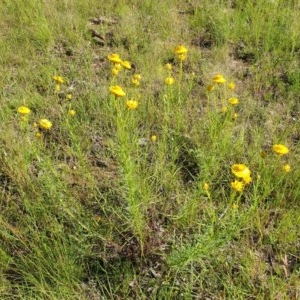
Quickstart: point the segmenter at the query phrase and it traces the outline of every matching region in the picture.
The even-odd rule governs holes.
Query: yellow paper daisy
[[[225,78],[222,76],[224,75],[218,74],[216,75],[212,78],[213,82],[217,83],[222,84],[226,82]]]
[[[20,106],[17,111],[18,111],[18,113],[22,115],[26,115],[30,113],[31,111],[28,107],[24,106]]]
[[[134,74],[133,77],[133,79],[138,80],[140,81],[142,78],[143,77],[139,74]]]
[[[239,192],[242,192],[244,188],[244,183],[241,181],[236,180],[232,182],[231,183],[231,189],[232,187],[235,191]]]
[[[211,92],[215,90],[215,86],[213,85],[208,85],[206,88],[208,92]]]
[[[173,77],[167,77],[165,80],[165,84],[168,85],[173,85],[175,81]]]
[[[113,53],[107,56],[108,60],[114,63],[121,63],[122,61],[122,60],[119,55],[120,54]]]
[[[131,63],[128,61],[122,61],[121,64],[124,68],[129,69],[133,68],[131,67]]]
[[[76,111],[72,109],[71,108],[68,112],[69,115],[72,116],[72,117],[76,115]]]
[[[45,130],[50,130],[52,126],[52,123],[47,119],[40,119],[38,123],[40,129]]]
[[[229,84],[228,82],[228,86],[227,84],[228,89],[233,90],[235,89],[236,85],[234,82],[230,82]]]
[[[60,76],[53,76],[53,79],[56,83],[57,84],[59,85],[64,83],[64,81],[62,77]]]
[[[138,101],[134,100],[127,100],[126,103],[127,108],[131,110],[133,110],[137,108],[138,106]]]
[[[231,168],[231,170],[234,175],[239,178],[245,178],[250,177],[251,173],[248,167],[244,164],[234,164]]]
[[[172,70],[172,64],[168,63],[166,65],[165,63],[165,68],[170,71]]]
[[[284,164],[282,167],[283,171],[287,173],[291,171],[291,166],[288,164]]]
[[[150,138],[153,143],[155,143],[157,140],[157,136],[156,135],[152,135],[151,138]]]
[[[289,153],[289,151],[288,147],[284,146],[286,145],[280,144],[276,144],[273,146],[273,150],[276,154],[280,155],[284,155]]]
[[[234,106],[238,104],[239,102],[240,101],[236,98],[232,97],[228,99],[229,104],[233,105]]]
[[[117,86],[111,86],[109,89],[111,94],[112,94],[118,97],[122,97],[126,95],[123,89],[121,88],[123,87]]]
[[[176,45],[175,52],[177,55],[183,54],[185,54],[189,51],[188,50],[184,45],[181,44],[177,46]]]

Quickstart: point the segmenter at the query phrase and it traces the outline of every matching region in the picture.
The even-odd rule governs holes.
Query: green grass
[[[299,234],[300,215],[299,152],[300,30],[298,1],[164,1],[160,5],[151,0],[136,2],[127,0],[100,2],[95,0],[83,1],[3,1],[0,10],[0,99],[1,103],[0,120],[0,299],[298,299],[300,294],[300,257]],[[250,169],[252,180],[240,193],[230,187],[235,178],[230,168],[235,164],[244,164]],[[106,57],[114,52],[133,64],[131,70],[121,70],[117,77],[111,74],[112,63]],[[188,49],[187,59],[181,62],[173,51],[181,43]],[[109,86],[120,85],[127,94],[120,99],[109,93]],[[284,144],[290,149],[287,155],[279,156],[272,151],[273,144]],[[216,85],[210,93],[207,88],[216,74],[222,74],[227,82]],[[41,130],[33,125],[43,118],[50,120],[54,126],[49,130]],[[56,91],[53,76],[62,76],[64,80],[60,91]],[[23,119],[17,111],[23,105],[31,109],[31,113]],[[136,88],[131,82],[133,74],[141,74],[141,84]],[[125,102],[134,98],[139,104],[135,110],[129,110]],[[230,97],[237,97],[239,102],[235,107],[227,103]],[[175,77],[174,85],[166,85],[165,80],[169,76]],[[106,20],[97,24],[90,19],[103,16]],[[292,166],[289,173],[282,169],[284,163]],[[230,82],[237,84],[233,91],[226,86]],[[165,68],[166,63],[172,64],[172,71]],[[68,113],[72,108],[76,113],[74,117]]]

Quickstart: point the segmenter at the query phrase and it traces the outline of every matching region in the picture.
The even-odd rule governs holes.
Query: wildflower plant
[[[297,119],[297,97],[300,90],[297,70],[299,54],[299,14],[293,0],[281,5],[279,1],[235,1],[234,7],[227,1],[221,1],[212,7],[211,1],[167,2],[157,7],[151,2],[119,1],[116,7],[108,1],[101,2],[101,10],[107,16],[87,20],[100,6],[93,1],[58,1],[54,6],[45,1],[7,1],[0,13],[2,28],[2,43],[0,48],[2,73],[0,91],[1,105],[0,205],[2,209],[0,219],[0,295],[8,299],[71,299],[102,298],[171,299],[212,296],[217,299],[270,298],[294,299],[299,285],[298,256],[299,190],[298,186],[299,126]],[[113,8],[115,20],[108,17]],[[67,17],[61,18],[61,11],[67,11]]]

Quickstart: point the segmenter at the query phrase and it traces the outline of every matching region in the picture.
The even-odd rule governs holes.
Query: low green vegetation
[[[299,155],[300,125],[299,120],[300,64],[300,3],[290,0],[240,1],[189,1],[167,0],[160,4],[152,0],[142,1],[74,1],[3,0],[0,9],[0,102],[0,299],[9,299],[291,299],[300,299],[300,184]]]

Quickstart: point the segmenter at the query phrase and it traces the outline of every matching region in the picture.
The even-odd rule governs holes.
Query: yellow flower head
[[[291,171],[291,166],[288,164],[284,164],[282,167],[283,171],[287,173]]]
[[[218,74],[216,75],[212,78],[213,82],[217,83],[222,84],[226,82],[225,78],[222,76],[224,75]]]
[[[165,63],[165,68],[170,71],[172,70],[172,64],[168,63],[166,65]]]
[[[53,76],[53,80],[57,83],[56,84],[60,85],[58,84],[63,84],[64,82],[63,78],[60,76]]]
[[[72,117],[76,115],[76,111],[72,109],[71,108],[68,112],[69,115],[72,116]]]
[[[134,100],[127,100],[126,103],[127,108],[131,110],[133,110],[137,108],[138,106],[138,101]]]
[[[47,119],[40,119],[38,123],[40,129],[45,130],[50,130],[52,126],[52,123]]]
[[[221,109],[223,113],[226,113],[228,111],[228,107],[224,106],[225,107],[221,107],[223,108]]]
[[[129,69],[133,68],[131,67],[131,63],[128,61],[122,61],[121,64],[124,68]]]
[[[111,61],[113,63],[121,63],[122,61],[122,60],[119,55],[120,54],[113,53],[109,55],[107,56],[109,57],[107,57],[109,61]]]
[[[55,87],[55,91],[58,92],[61,90],[61,85],[60,84],[56,84]]]
[[[203,185],[203,189],[206,191],[208,191],[210,188],[209,184],[206,182],[204,182]]]
[[[112,74],[115,76],[117,76],[119,72],[119,70],[118,69],[114,67],[113,69],[112,67]]]
[[[231,170],[234,175],[239,178],[245,178],[250,177],[251,173],[248,167],[244,164],[234,164],[231,168]]]
[[[241,181],[236,180],[232,182],[231,181],[231,186],[234,190],[238,192],[242,192],[244,188],[244,183]]]
[[[236,85],[234,82],[230,82],[229,84],[228,82],[228,86],[227,84],[228,89],[233,90],[235,89]]]
[[[167,77],[165,80],[165,84],[169,85],[173,85],[175,81],[173,77]]]
[[[211,92],[215,90],[215,86],[213,85],[208,85],[206,88],[208,92]]]
[[[232,97],[228,99],[229,104],[233,105],[233,106],[238,104],[239,102],[240,101],[236,98]]]
[[[134,74],[133,77],[133,79],[140,81],[142,77],[140,74]]]
[[[185,54],[189,51],[188,50],[185,46],[180,44],[181,45],[176,46],[175,51],[175,53],[178,55]]]
[[[238,115],[239,114],[235,113],[232,115],[232,117],[234,120],[237,119]]]
[[[238,205],[237,203],[233,203],[232,205],[232,209],[235,210],[237,210],[239,206]]]
[[[183,54],[178,54],[177,56],[179,60],[183,61],[186,60],[187,56],[187,54],[185,53],[181,53]]]
[[[31,111],[28,107],[24,106],[20,106],[17,111],[18,111],[18,113],[22,115],[26,115],[30,113]]]
[[[72,95],[73,94],[70,93],[66,94],[66,98],[67,100],[71,100],[72,99]]]
[[[284,155],[289,153],[289,150],[285,145],[281,144],[276,144],[273,146],[273,150],[276,154],[280,155]]]
[[[121,88],[123,87],[117,86],[111,86],[109,89],[111,94],[115,95],[117,97],[122,97],[126,95],[123,89]]]
[[[124,68],[123,67],[121,63],[115,63],[114,66],[115,69],[119,71],[120,71]]]
[[[137,87],[138,86],[140,86],[140,81],[138,79],[132,78],[131,82],[132,82],[133,85]]]
[[[153,143],[155,143],[157,140],[157,136],[156,135],[152,135],[151,138],[150,138]]]
[[[249,176],[251,175],[245,177],[244,176],[243,181],[245,185],[247,184],[250,184],[252,180],[253,179]]]

